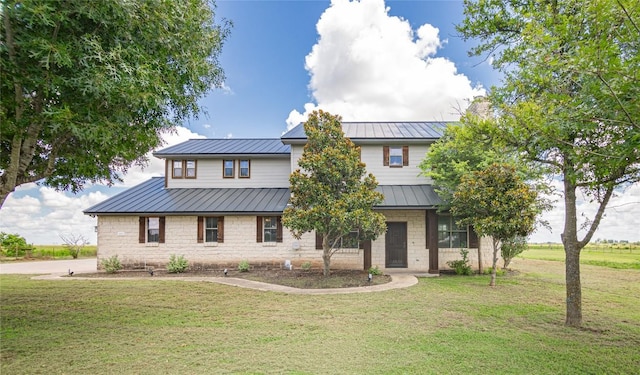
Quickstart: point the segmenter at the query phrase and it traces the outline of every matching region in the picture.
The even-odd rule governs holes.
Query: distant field
[[[72,259],[72,258],[67,248],[63,245],[33,245],[33,249],[18,253],[18,256],[7,256],[3,253],[0,260],[5,261],[9,261],[29,259]],[[80,258],[95,257],[97,252],[97,245],[87,245],[82,250],[79,256]]]
[[[589,244],[582,250],[580,258],[582,264],[600,266],[623,269],[640,269],[640,244],[634,243],[632,244]],[[558,261],[564,262],[565,258],[564,250],[561,244],[529,244],[529,248],[519,256],[526,259],[532,259]]]

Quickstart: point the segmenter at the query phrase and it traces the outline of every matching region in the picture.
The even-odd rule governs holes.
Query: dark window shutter
[[[316,243],[315,248],[320,250],[323,249],[323,235],[316,231]]]
[[[479,244],[479,241],[478,236],[473,227],[474,226],[468,226],[469,236],[469,248],[478,248]]]
[[[277,219],[277,223],[276,242],[282,243],[283,241],[283,230],[280,216],[278,216]]]
[[[359,244],[358,248],[360,249],[364,249],[365,243],[364,245],[365,241],[364,240],[360,240],[359,243]]]
[[[403,146],[402,150],[403,158],[403,166],[408,166],[409,164],[409,146]]]
[[[428,249],[429,247],[429,215],[428,211],[425,211],[425,249]]]
[[[257,225],[256,242],[260,243],[263,242],[263,231],[262,218],[261,216],[257,216]]]
[[[165,217],[159,217],[159,243],[165,243]]]
[[[199,243],[203,243],[204,241],[204,234],[203,236],[204,228],[204,217],[200,216],[198,216],[197,219],[197,242]]]
[[[383,166],[389,166],[389,146],[383,146]]]
[[[218,235],[217,242],[219,243],[223,243],[224,241],[224,217],[218,217]]]
[[[146,218],[144,217],[139,217],[139,243],[145,243],[146,241],[146,228],[145,230],[146,222]]]

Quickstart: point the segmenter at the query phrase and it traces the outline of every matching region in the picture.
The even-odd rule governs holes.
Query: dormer
[[[192,139],[153,153],[154,156],[165,160],[165,188],[220,188],[224,187],[247,188],[257,188],[288,187],[290,170],[290,146],[283,144],[280,139]]]

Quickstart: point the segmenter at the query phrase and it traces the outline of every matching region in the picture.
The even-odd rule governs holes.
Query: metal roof
[[[237,139],[232,138],[228,139],[192,139],[170,147],[154,152],[153,155],[159,157],[165,157],[191,155],[288,155],[290,154],[290,146],[283,144],[281,140],[277,138],[273,139]]]
[[[382,139],[388,140],[392,139],[405,140],[409,139],[422,140],[436,140],[442,137],[444,130],[449,122],[443,122],[428,121],[424,122],[342,122],[342,126],[346,137],[353,140]],[[286,143],[291,143],[291,141],[305,141],[307,138],[304,132],[303,124],[299,124],[281,137],[282,141]]]
[[[376,206],[377,209],[430,209],[435,208],[442,203],[440,198],[435,191],[432,185],[380,185],[375,189],[384,195],[384,202],[380,205]]]
[[[164,177],[155,177],[85,210],[84,213],[90,215],[140,215],[151,214],[180,215],[214,213],[219,214],[243,214],[282,213],[290,197],[290,192],[288,188],[178,188],[168,189],[164,187]]]

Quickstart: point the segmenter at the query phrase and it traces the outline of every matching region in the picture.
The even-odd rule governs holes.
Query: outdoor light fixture
[[[74,272],[69,269],[68,270],[68,274],[69,276],[73,276]]]
[[[228,269],[226,268],[222,271],[224,272],[224,276],[226,277],[228,272]]]
[[[153,268],[150,268],[149,267],[148,272],[150,275],[151,276],[155,275],[154,274],[154,270]]]
[[[372,282],[372,278],[373,276],[370,272],[368,275],[368,282],[370,283]]]

